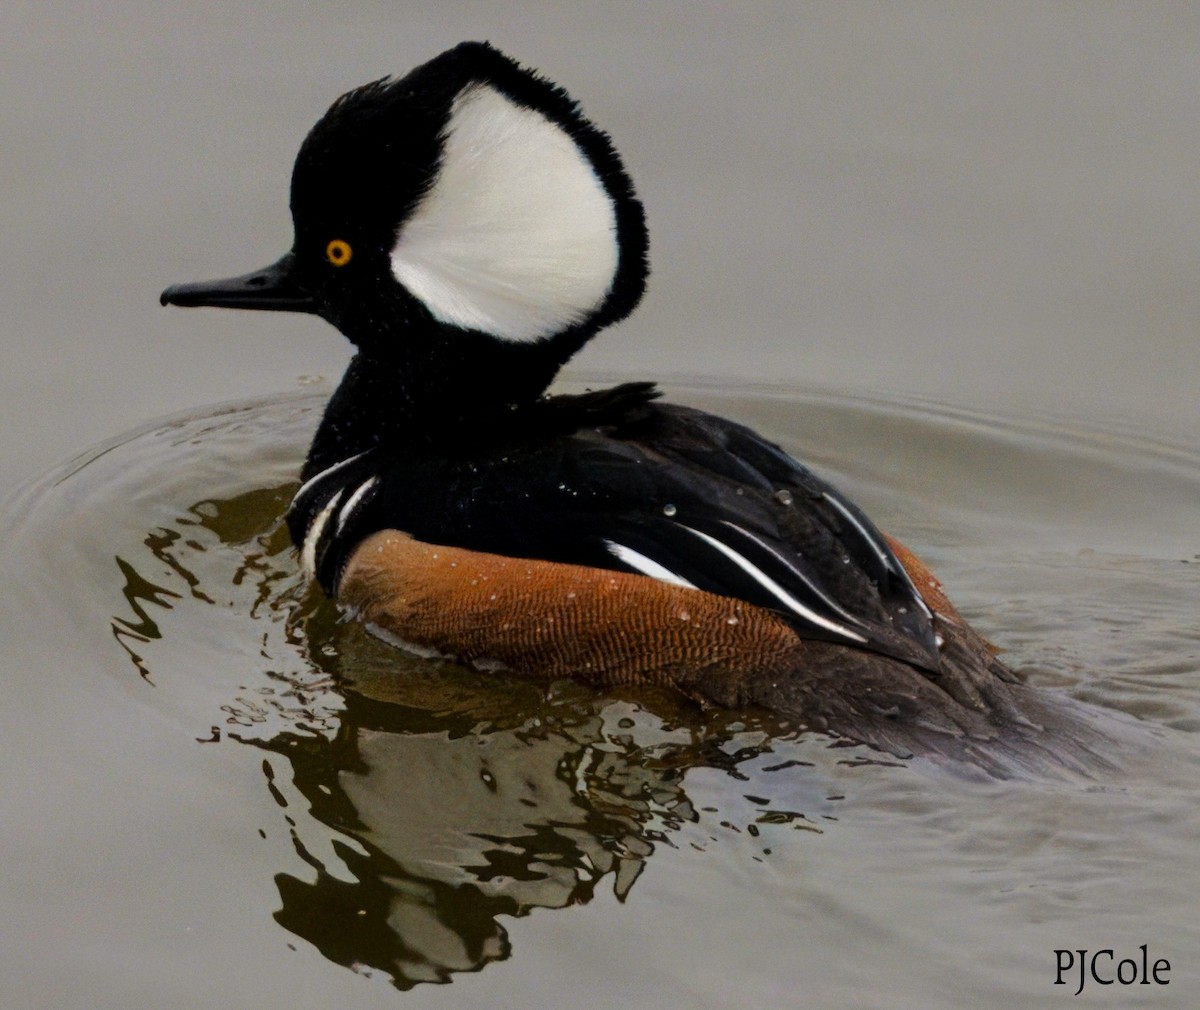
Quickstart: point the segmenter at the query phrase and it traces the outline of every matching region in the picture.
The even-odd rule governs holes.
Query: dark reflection
[[[295,850],[313,873],[278,872],[278,923],[335,962],[366,974],[383,973],[398,987],[449,980],[455,972],[476,970],[511,953],[501,917],[585,903],[604,886],[625,901],[658,846],[703,843],[681,840],[681,831],[702,819],[684,789],[684,773],[697,768],[721,769],[738,778],[738,765],[771,749],[766,742],[782,730],[724,713],[704,713],[667,695],[650,692],[602,697],[572,682],[543,687],[410,656],[375,639],[300,581],[280,519],[291,484],[196,503],[172,523],[145,536],[144,573],[127,559],[117,559],[133,618],[114,617],[113,628],[144,677],[151,670],[128,642],[148,643],[164,635],[154,617],[192,600],[237,611],[248,639],[260,639],[263,668],[247,673],[254,683],[223,706],[227,722],[212,735],[263,749],[265,784],[283,811]],[[757,823],[815,827],[800,811],[769,809],[770,798],[752,796],[744,834],[762,855]]]
[[[534,908],[560,908],[589,901],[600,886],[609,886],[624,901],[656,847],[698,816],[682,787],[685,770],[702,766],[732,769],[764,745],[726,749],[742,728],[692,717],[665,698],[603,699],[570,683],[547,695],[525,682],[493,680],[447,665],[409,659],[370,639],[357,625],[332,623],[323,607],[300,619],[307,627],[310,655],[343,686],[346,705],[333,740],[282,734],[258,744],[290,760],[295,784],[319,820],[360,845],[333,844],[350,880],[304,852],[317,875],[308,882],[283,873],[276,877],[283,903],[275,918],[339,964],[382,971],[402,987],[423,981],[445,981],[455,971],[475,970],[510,953],[500,916],[522,916]]]
[[[185,564],[182,558],[190,554],[201,555],[206,549],[200,538],[206,532],[215,536],[222,543],[233,548],[247,548],[233,577],[234,586],[248,580],[258,587],[251,614],[261,605],[270,605],[273,585],[288,578],[288,573],[273,563],[290,549],[290,539],[281,518],[297,485],[291,482],[282,486],[257,489],[223,500],[203,500],[193,505],[169,527],[162,527],[147,534],[142,543],[170,575],[179,577],[191,597],[210,604],[215,602],[202,588],[195,561]],[[145,680],[153,680],[141,653],[141,646],[162,637],[158,624],[150,615],[148,606],[170,610],[183,595],[140,574],[131,562],[119,556],[114,559],[125,581],[121,591],[135,618],[113,616],[110,630]]]

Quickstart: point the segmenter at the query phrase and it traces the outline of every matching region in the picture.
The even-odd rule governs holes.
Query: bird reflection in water
[[[372,642],[356,624],[330,625],[320,619],[310,622],[311,655],[344,686],[346,705],[335,738],[277,736],[262,745],[289,757],[296,786],[318,818],[359,844],[335,846],[348,878],[310,857],[317,875],[308,882],[281,873],[276,879],[283,902],[276,920],[342,965],[383,970],[399,984],[446,980],[455,971],[475,970],[510,953],[499,917],[524,915],[534,908],[559,908],[588,902],[607,877],[618,898],[625,899],[656,847],[698,817],[683,787],[684,771],[700,766],[732,769],[762,746],[728,746],[735,737],[766,737],[703,719],[671,724],[659,713],[672,707],[668,699],[612,701],[568,683],[549,695],[520,682],[496,682],[446,664],[417,661],[398,664],[395,651]]]
[[[257,630],[263,669],[239,674],[261,680],[223,706],[227,722],[212,735],[263,749],[266,784],[284,813],[295,851],[312,868],[312,875],[276,874],[281,906],[273,915],[283,927],[317,947],[326,958],[365,974],[383,974],[399,987],[447,981],[458,971],[476,971],[511,954],[501,917],[586,903],[605,885],[625,901],[657,846],[706,845],[710,831],[685,792],[685,773],[696,768],[723,769],[736,778],[739,763],[769,752],[782,727],[749,721],[744,713],[703,712],[666,694],[644,691],[602,696],[573,682],[544,686],[466,670],[455,664],[406,656],[341,616],[319,593],[304,590],[278,519],[292,488],[282,486],[199,503],[143,541],[157,565],[118,558],[123,597],[137,619],[113,618],[113,632],[146,678],[155,683],[149,644],[168,646],[165,615],[186,601],[232,607],[262,624]],[[759,834],[753,822],[805,821],[805,815],[774,809],[747,814],[748,842]],[[160,585],[138,569],[173,574]]]

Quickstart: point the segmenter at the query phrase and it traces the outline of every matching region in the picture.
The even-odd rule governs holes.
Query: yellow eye
[[[349,244],[343,240],[335,239],[328,243],[326,250],[326,259],[333,265],[339,267],[346,265],[352,259],[352,250]]]

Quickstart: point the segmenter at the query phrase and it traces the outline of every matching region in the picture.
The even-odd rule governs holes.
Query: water
[[[266,1005],[294,1004],[295,997],[394,1006],[393,986],[438,1005],[654,1005],[663,991],[700,1006],[789,1004],[800,994],[817,1005],[1043,1006],[1066,987],[1054,988],[1055,948],[1110,947],[1172,961],[1172,985],[1123,991],[1122,1006],[1190,1006],[1198,934],[1191,895],[1200,879],[1194,790],[1200,723],[1200,562],[1186,510],[1200,492],[1200,459],[1193,449],[1118,432],[974,415],[926,403],[840,398],[810,390],[687,388],[673,397],[747,421],[819,467],[932,563],[968,618],[1007,648],[1010,662],[1047,688],[1141,720],[1123,729],[1116,773],[1089,780],[981,782],[794,732],[745,713],[702,712],[663,694],[600,695],[567,683],[549,690],[404,657],[364,633],[303,582],[280,519],[324,397],[308,393],[190,414],[112,441],[25,489],[4,517],[14,530],[2,576],[23,586],[18,615],[34,648],[12,671],[5,732],[30,773],[17,795],[52,773],[70,786],[35,826],[7,818],[0,839],[27,882],[12,889],[23,929],[4,944],[8,965],[23,964],[16,1005],[55,1005],[50,996],[87,973],[98,996],[148,1005],[203,1005],[214,991]]]

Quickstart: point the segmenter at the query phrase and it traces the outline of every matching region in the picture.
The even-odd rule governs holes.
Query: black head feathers
[[[483,43],[464,43],[399,78],[385,78],[340,97],[304,141],[294,169],[291,203],[296,226],[296,256],[323,272],[327,243],[337,238],[375,258],[375,283],[393,280],[415,299],[408,316],[425,311],[439,324],[517,343],[569,335],[583,339],[632,310],[644,290],[646,239],[643,211],[609,138],[586,120],[566,92]]]
[[[481,376],[505,365],[527,377],[517,386],[544,388],[564,361],[598,330],[630,313],[645,287],[647,238],[642,207],[609,137],[587,121],[567,92],[484,43],[467,42],[398,78],[385,78],[349,92],[336,101],[306,137],[296,160],[290,193],[296,240],[290,253],[268,269],[227,281],[175,287],[164,293],[164,302],[311,311],[326,317],[371,358],[401,358],[419,372],[457,371],[473,359]]]

